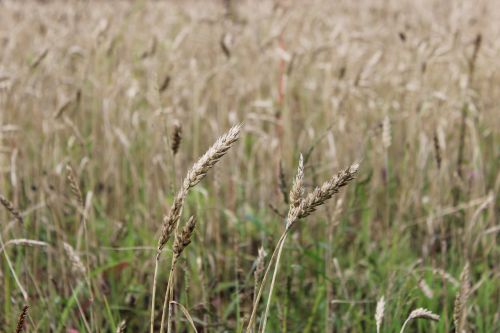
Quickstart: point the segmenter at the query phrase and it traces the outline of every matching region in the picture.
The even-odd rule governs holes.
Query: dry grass
[[[406,322],[406,331],[445,333],[452,331],[495,332],[499,326],[498,210],[500,183],[500,120],[498,109],[500,77],[500,8],[494,0],[350,1],[223,1],[103,1],[64,3],[57,1],[4,1],[0,1],[0,193],[0,331],[15,332],[21,305],[30,304],[30,316],[23,326],[29,332],[119,332],[125,320],[128,332],[159,332],[162,300],[153,290],[165,296],[171,331],[225,332],[258,331],[277,332],[398,332],[412,309],[427,309],[441,316],[439,322]],[[383,321],[376,300],[385,295]],[[343,168],[359,160],[361,167],[353,180],[354,167]],[[217,140],[219,136],[237,123],[245,123],[241,134],[237,126]],[[189,216],[197,216],[196,230],[187,224]]]

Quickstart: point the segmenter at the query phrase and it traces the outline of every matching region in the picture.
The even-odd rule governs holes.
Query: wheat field
[[[367,0],[249,1],[8,1],[0,0],[0,332],[500,332],[500,197],[500,4],[496,0],[423,1]]]

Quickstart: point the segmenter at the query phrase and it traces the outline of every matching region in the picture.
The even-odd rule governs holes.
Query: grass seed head
[[[85,274],[86,270],[81,259],[71,245],[65,242],[63,242],[63,246],[71,262],[72,266],[72,270],[76,273],[83,274],[81,275]]]
[[[291,207],[298,207],[301,203],[304,192],[304,186],[303,182],[304,174],[304,164],[303,155],[301,154],[300,156],[298,168],[297,173],[292,186],[289,197],[290,199],[290,203]]]
[[[171,143],[171,149],[174,156],[177,154],[182,140],[182,128],[180,124],[181,123],[176,123],[172,134]]]
[[[16,333],[21,333],[24,329],[26,319],[29,307],[28,305],[24,305],[19,317],[16,328]]]
[[[240,134],[241,126],[239,124],[234,126],[225,134],[217,139],[217,140],[207,151],[192,167],[189,171],[184,181],[183,185],[186,190],[191,188],[198,184],[206,175],[209,170],[221,159],[238,139]]]
[[[300,210],[298,214],[298,218],[302,218],[306,217],[316,210],[318,206],[322,205],[329,199],[334,195],[339,192],[340,188],[344,187],[351,181],[352,181],[359,168],[359,164],[356,163],[341,171],[336,175],[319,187],[309,194],[302,200],[302,204],[300,206]]]
[[[0,196],[0,202],[4,207],[18,222],[22,224],[23,222],[23,218],[21,214],[18,209],[16,209],[12,202],[5,197],[1,195]]]
[[[72,167],[68,164],[66,167],[68,185],[70,186],[71,191],[73,195],[77,201],[80,207],[84,208],[84,203],[82,193],[80,187],[78,183],[78,180]]]
[[[384,296],[382,296],[377,303],[376,308],[375,318],[376,320],[377,333],[379,333],[383,318],[385,309],[385,301]]]
[[[177,234],[175,239],[174,241],[173,250],[174,256],[178,258],[186,247],[191,243],[191,239],[195,228],[196,226],[196,220],[192,215],[180,233]]]
[[[466,323],[467,311],[466,305],[470,292],[470,277],[469,264],[467,263],[464,268],[461,274],[460,279],[460,288],[458,293],[455,299],[453,316],[455,327],[455,333],[461,333],[466,331]]]

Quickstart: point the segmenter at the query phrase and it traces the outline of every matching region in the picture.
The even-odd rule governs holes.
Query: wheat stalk
[[[86,197],[87,201],[86,204],[84,201],[78,178],[70,164],[66,164],[66,178],[71,191],[76,200],[78,205],[77,210],[79,216],[80,222],[83,227],[85,242],[85,252],[90,254],[89,247],[89,240],[87,226],[87,216],[86,207],[90,206],[92,196],[92,192],[88,192]],[[87,254],[86,258],[86,269],[82,270],[88,274],[85,277],[88,285],[91,296],[92,300],[94,296],[91,280],[90,271],[91,273],[90,264],[90,260]],[[65,244],[69,246],[69,244]]]
[[[286,227],[278,242],[269,262],[256,298],[253,305],[252,311],[246,331],[248,333],[251,331],[254,322],[256,318],[257,307],[269,272],[273,264],[273,259],[276,259],[265,311],[263,317],[260,331],[265,332],[273,291],[278,271],[283,248],[289,232],[295,223],[300,219],[308,216],[315,211],[317,207],[323,204],[340,190],[344,186],[348,184],[353,179],[359,167],[357,163],[341,171],[335,176],[318,187],[304,198],[301,197],[304,190],[303,182],[304,172],[303,159],[301,155],[296,176],[290,192],[290,202],[289,211],[286,220]]]
[[[254,290],[253,302],[255,303],[257,297],[258,289],[258,285],[264,271],[265,267],[265,252],[263,247],[262,247],[258,249],[258,254],[255,265],[254,278],[255,281]],[[255,327],[252,327],[252,333],[255,329]]]
[[[4,207],[18,222],[22,224],[23,223],[23,219],[21,213],[15,207],[12,202],[2,195],[0,195],[0,202]]]
[[[168,314],[167,331],[171,333],[171,320],[173,308],[172,309],[173,289],[173,284],[176,265],[180,256],[185,248],[191,243],[191,239],[196,225],[196,220],[192,215],[181,231],[176,233],[173,246],[173,253],[171,267],[168,280],[167,289],[165,294],[162,315],[160,333],[163,329],[163,324],[165,320],[166,316],[166,311],[168,307]]]
[[[157,281],[158,267],[161,253],[174,231],[178,226],[178,222],[180,218],[185,200],[190,189],[197,185],[206,175],[209,170],[221,159],[238,139],[241,131],[241,125],[239,124],[234,126],[227,132],[216,140],[216,141],[207,151],[191,168],[184,179],[181,187],[174,200],[169,212],[164,216],[161,230],[161,234],[158,242],[153,281],[153,287],[151,305],[150,328],[150,333],[154,333],[154,321],[155,299]],[[163,333],[164,321],[162,316],[160,332]],[[171,273],[174,267],[172,265]]]
[[[433,313],[429,310],[423,308],[419,308],[417,309],[412,311],[404,323],[399,333],[403,333],[406,327],[409,322],[415,319],[423,319],[435,321],[439,321],[440,318],[439,315]]]

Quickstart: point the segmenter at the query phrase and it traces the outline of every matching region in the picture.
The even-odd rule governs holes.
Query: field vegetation
[[[349,1],[0,1],[0,332],[345,332],[500,332],[500,224],[500,6],[495,0]]]

